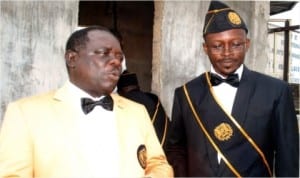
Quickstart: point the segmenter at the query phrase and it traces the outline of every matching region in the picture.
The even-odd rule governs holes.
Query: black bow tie
[[[106,96],[98,101],[93,101],[92,99],[88,98],[81,98],[81,106],[84,113],[87,114],[93,110],[96,105],[100,105],[101,106],[105,109],[111,111],[113,110],[113,101],[111,96],[109,95],[107,96]]]
[[[229,74],[227,78],[225,79],[224,79],[219,76],[215,74],[212,73],[210,74],[211,78],[210,80],[212,85],[215,86],[216,86],[222,83],[223,82],[225,82],[229,84],[234,87],[238,87],[239,85],[239,81],[238,74]]]

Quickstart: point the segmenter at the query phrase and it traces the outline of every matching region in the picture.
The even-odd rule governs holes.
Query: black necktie
[[[113,110],[113,101],[111,96],[109,95],[107,96],[106,96],[98,101],[93,101],[92,99],[88,98],[81,98],[81,106],[84,113],[87,114],[93,110],[96,105],[100,105],[101,106],[105,109],[111,111]]]
[[[222,83],[223,82],[225,82],[229,84],[234,87],[238,87],[239,85],[239,81],[238,74],[229,74],[227,78],[225,79],[224,79],[219,76],[215,74],[212,73],[210,74],[211,78],[211,84],[214,86],[216,86]]]

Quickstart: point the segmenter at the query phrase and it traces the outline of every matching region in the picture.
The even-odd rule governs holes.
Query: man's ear
[[[202,45],[205,53],[207,54],[208,48],[206,43],[204,42],[203,41]]]
[[[67,66],[70,68],[75,68],[75,64],[77,59],[76,56],[77,56],[77,52],[70,50],[68,50],[65,54],[65,58]]]
[[[250,47],[251,42],[249,38],[247,38],[246,41],[246,50],[247,52]]]

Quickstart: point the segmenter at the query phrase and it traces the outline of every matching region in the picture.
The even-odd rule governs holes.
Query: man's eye
[[[246,42],[235,42],[231,44],[231,48],[234,49],[239,49],[244,47],[245,43]]]
[[[234,48],[242,46],[242,43],[233,43],[232,46]]]
[[[215,49],[220,50],[218,49],[223,49],[223,45],[213,45],[212,48]]]
[[[101,50],[97,50],[93,52],[97,55],[104,56],[109,55],[109,53],[110,52]]]
[[[123,58],[123,54],[115,54],[115,57],[118,59],[122,60]]]

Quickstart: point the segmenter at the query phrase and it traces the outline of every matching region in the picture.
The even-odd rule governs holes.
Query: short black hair
[[[119,38],[110,30],[108,28],[101,26],[98,25],[94,26],[90,26],[76,31],[72,33],[67,41],[65,50],[67,51],[69,50],[74,51],[78,51],[78,49],[83,48],[85,47],[86,43],[87,41],[88,43],[89,39],[87,35],[88,33],[89,32],[94,30],[105,31],[111,34],[120,42]]]

